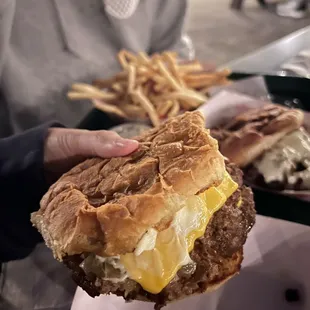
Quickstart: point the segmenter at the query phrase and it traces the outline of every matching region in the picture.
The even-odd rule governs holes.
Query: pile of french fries
[[[209,87],[220,85],[224,85],[229,83],[228,76],[230,74],[229,70],[225,70],[213,72],[204,71],[202,64],[197,61],[186,63],[179,63],[177,54],[173,52],[165,52],[161,54],[155,54],[151,56],[141,52],[136,55],[126,50],[121,50],[118,55],[118,59],[124,71],[109,79],[97,80],[91,85],[79,83],[73,84],[71,89],[68,93],[68,98],[72,100],[78,100],[87,99],[91,100],[96,108],[110,114],[114,114],[122,118],[130,120],[150,120],[154,126],[159,125],[162,120],[175,116],[182,112],[196,109],[207,100]]]

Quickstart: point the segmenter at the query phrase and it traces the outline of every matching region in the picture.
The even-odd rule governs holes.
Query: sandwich
[[[255,212],[252,191],[243,184],[241,170],[224,158],[219,151],[217,142],[204,127],[204,119],[200,112],[189,112],[169,120],[159,126],[144,133],[136,139],[140,142],[139,150],[126,157],[108,159],[92,158],[83,162],[61,177],[48,191],[42,199],[40,209],[31,215],[31,221],[41,234],[56,258],[72,270],[73,279],[92,297],[102,294],[116,294],[128,301],[137,300],[155,303],[155,309],[159,309],[166,304],[194,294],[199,294],[215,289],[239,272],[243,256],[243,246],[255,221]]]
[[[304,122],[304,114],[301,110],[291,109],[275,104],[267,104],[259,109],[250,110],[236,117],[221,128],[212,130],[212,136],[218,139],[221,153],[244,170],[245,178],[249,183],[265,187],[276,190],[310,190],[310,135],[303,126]]]

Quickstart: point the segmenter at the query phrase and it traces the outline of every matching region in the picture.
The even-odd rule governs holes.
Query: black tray
[[[257,213],[263,215],[286,220],[307,225],[310,225],[310,203],[297,199],[271,193],[264,192],[259,190],[254,190],[254,194]],[[310,111],[310,80],[296,77],[264,76],[268,89],[276,102],[282,104],[290,106],[294,105],[307,111]],[[120,123],[119,119],[113,119],[104,113],[95,109],[93,109],[79,125],[78,128],[93,130],[108,129]],[[252,76],[250,74],[232,73],[231,78],[236,80]]]

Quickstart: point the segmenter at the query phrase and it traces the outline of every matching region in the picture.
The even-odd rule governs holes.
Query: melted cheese
[[[229,197],[237,190],[238,186],[231,178],[227,172],[221,184],[217,187],[212,187],[205,191],[204,193],[187,198],[184,202],[185,206],[177,213],[171,225],[167,229],[155,234],[156,242],[148,237],[148,244],[152,244],[152,250],[149,246],[145,246],[147,250],[136,250],[135,253],[129,253],[121,256],[120,260],[127,272],[129,277],[137,282],[147,291],[154,294],[159,293],[175,276],[178,270],[183,266],[191,262],[189,254],[192,250],[194,246],[195,240],[203,236],[207,225],[213,214],[221,208]],[[146,245],[144,238],[142,245]]]
[[[240,197],[237,203],[237,207],[240,208],[242,206],[243,200],[242,202],[242,197]]]

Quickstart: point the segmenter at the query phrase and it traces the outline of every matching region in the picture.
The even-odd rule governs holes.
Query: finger
[[[58,128],[51,128],[45,144],[45,150],[44,159],[45,163],[68,161],[75,159],[74,162],[83,160],[83,158],[94,157],[98,157],[107,158],[123,156],[127,155],[134,151],[138,148],[138,142],[133,140],[124,139],[114,132],[110,131],[93,131]]]
[[[139,145],[137,141],[123,138],[118,135],[117,133],[108,131],[97,131],[95,132],[85,132],[81,133],[78,140],[77,151],[80,155],[87,156],[96,156],[104,158],[118,157],[127,155],[131,153],[137,149]]]

